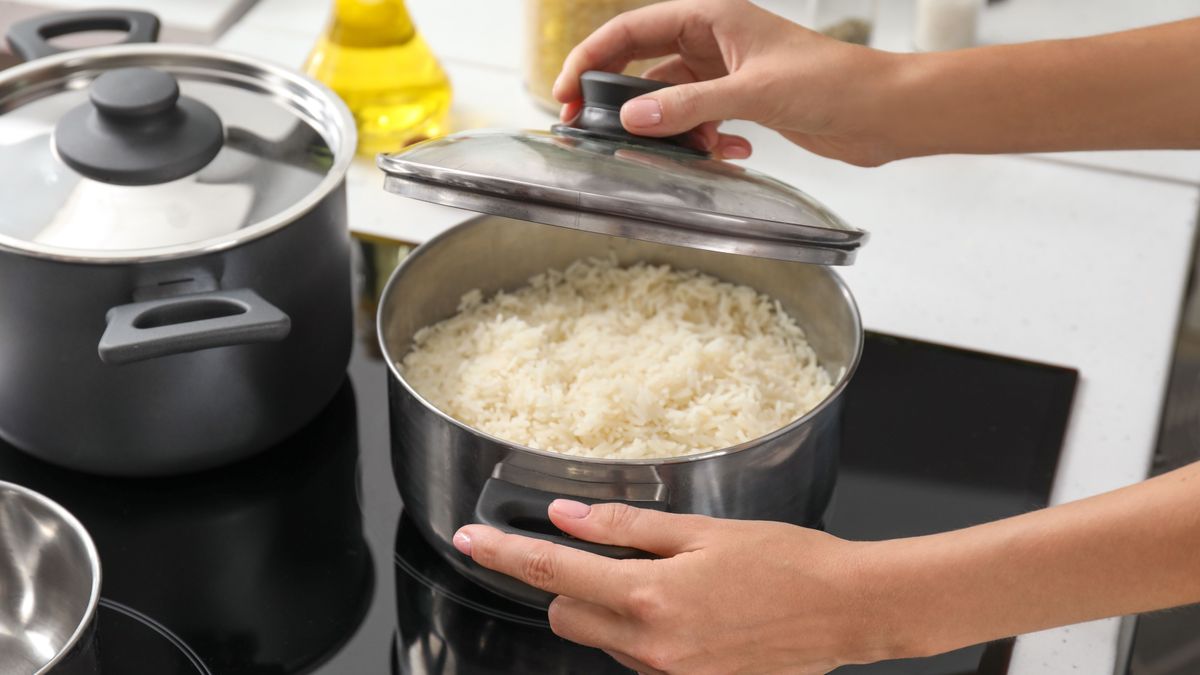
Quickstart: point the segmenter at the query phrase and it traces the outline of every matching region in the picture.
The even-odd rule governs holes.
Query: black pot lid
[[[796,188],[768,176],[685,147],[679,138],[660,140],[633,136],[620,127],[619,108],[625,100],[661,87],[663,83],[607,73],[589,72],[582,77],[585,103],[582,113],[569,125],[556,125],[551,131],[471,130],[420,143],[402,152],[378,157],[378,165],[386,172],[385,189],[401,195],[487,213],[599,233],[722,252],[802,262],[837,265],[852,263],[857,250],[867,239],[868,233],[850,226],[816,200]]]
[[[0,229],[0,247],[58,258],[113,261],[169,258],[228,247],[288,224],[340,184],[355,151],[354,123],[343,103],[323,86],[300,75],[253,60],[198,47],[144,44],[93,48],[46,57],[0,72]]]

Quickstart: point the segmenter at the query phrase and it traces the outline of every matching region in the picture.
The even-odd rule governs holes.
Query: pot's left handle
[[[13,53],[25,61],[33,60],[67,51],[51,44],[50,39],[80,32],[106,30],[126,32],[126,36],[118,43],[156,43],[160,27],[160,20],[153,14],[145,11],[118,9],[101,9],[84,11],[55,13],[34,17],[14,24],[10,27],[6,37]]]
[[[290,333],[291,322],[287,315],[250,289],[238,289],[185,295],[133,303],[114,307],[107,312],[107,327],[99,342],[98,351],[101,360],[108,364],[119,365],[169,355],[211,348],[282,340]]]
[[[653,554],[638,549],[596,543],[573,538],[559,531],[549,519],[547,512],[550,502],[565,495],[539,490],[494,477],[487,480],[478,498],[474,515],[476,522],[494,527],[504,532],[543,540],[615,559],[641,559],[656,558]],[[529,586],[515,579],[480,568],[493,584],[502,588],[511,598],[532,606],[545,607],[554,596]],[[641,508],[665,510],[666,505],[659,501],[627,501],[615,499],[601,500],[569,496],[574,500],[589,504],[621,502]]]

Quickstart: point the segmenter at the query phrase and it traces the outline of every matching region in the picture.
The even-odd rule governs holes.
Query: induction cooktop
[[[37,489],[72,511],[92,534],[100,553],[104,581],[97,634],[105,674],[321,675],[543,673],[622,673],[603,653],[564,642],[549,632],[544,613],[501,599],[467,581],[438,558],[403,514],[390,467],[385,368],[374,342],[371,318],[380,279],[390,270],[377,265],[396,248],[364,243],[358,338],[346,382],[325,411],[301,431],[277,447],[240,464],[187,477],[141,480],[99,478],[47,466],[0,442],[0,478]],[[830,533],[849,538],[876,539],[944,531],[1036,509],[1047,504],[1077,378],[1073,370],[870,333],[859,370],[848,392],[839,482],[825,522]],[[843,668],[839,674],[1000,675],[1006,672],[1012,641],[1004,640],[931,658]]]
[[[836,535],[856,539],[878,539],[934,533],[997,519],[1046,506],[1077,378],[1074,371],[869,332],[862,362],[849,391],[838,486],[826,517],[826,529]],[[397,527],[395,558],[398,629],[393,672],[413,675],[531,673],[628,673],[600,652],[565,643],[550,632],[543,613],[497,597],[454,572],[423,539],[406,516]],[[1013,640],[1002,640],[933,657],[842,668],[837,673],[877,675],[1001,675],[1007,672]]]

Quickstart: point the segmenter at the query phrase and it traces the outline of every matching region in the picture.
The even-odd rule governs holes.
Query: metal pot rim
[[[832,392],[815,407],[789,424],[756,438],[737,445],[694,454],[663,458],[621,459],[602,458],[572,455],[528,447],[499,438],[465,424],[437,408],[414,389],[399,371],[385,339],[383,316],[389,298],[407,266],[417,259],[431,246],[453,236],[456,230],[490,217],[485,216],[465,221],[432,238],[409,253],[393,272],[381,294],[375,318],[377,340],[389,370],[389,376],[394,378],[418,401],[427,409],[445,421],[477,437],[516,451],[560,460],[598,465],[629,466],[656,466],[697,462],[721,457],[757,447],[807,424],[839,398],[853,377],[860,361],[865,341],[861,317],[857,304],[844,280],[832,269],[826,268],[850,310],[857,340],[852,358]]]
[[[0,233],[0,250],[68,263],[121,264],[165,261],[217,252],[237,247],[287,226],[315,207],[343,183],[356,151],[357,132],[353,117],[345,103],[326,86],[297,72],[251,57],[202,46],[151,43],[111,45],[74,50],[20,64],[0,73],[0,88],[15,82],[25,86],[69,78],[73,75],[104,69],[107,64],[138,56],[179,57],[182,61],[216,70],[228,70],[231,76],[259,81],[276,97],[286,99],[290,96],[297,105],[297,114],[315,125],[335,147],[333,163],[321,182],[307,195],[279,213],[233,233],[194,242],[143,250],[99,250],[73,249],[34,243]],[[300,104],[311,99],[322,102],[317,108]]]
[[[72,651],[94,621],[99,606],[101,582],[101,566],[97,549],[89,533],[79,520],[65,508],[53,500],[38,492],[18,484],[0,480],[0,490],[12,490],[38,503],[53,512],[66,523],[81,539],[87,552],[88,562],[92,572],[92,582],[86,612],[65,644],[58,650],[53,659],[37,671],[35,675],[51,672],[53,668],[63,661]]]

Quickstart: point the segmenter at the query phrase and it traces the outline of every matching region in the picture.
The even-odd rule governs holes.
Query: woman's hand
[[[668,136],[695,129],[698,145],[726,158],[747,158],[751,147],[744,138],[718,134],[716,124],[729,118],[759,122],[813,153],[869,167],[905,157],[950,153],[999,153],[1113,149],[1200,148],[1200,49],[1200,18],[1095,37],[992,46],[928,54],[896,54],[843,43],[797,25],[743,0],[673,0],[625,13],[606,23],[569,53],[553,95],[564,103],[563,120],[573,117],[580,104],[579,75],[590,69],[620,71],[633,59],[669,56],[645,75],[675,85],[634,99],[623,106],[620,119],[629,131],[643,136]]]
[[[869,582],[871,543],[848,542],[818,531],[772,522],[721,520],[701,516],[669,514],[611,503],[589,507],[578,502],[557,500],[548,509],[552,522],[567,534],[594,542],[633,547],[662,556],[655,560],[614,560],[539,540],[506,534],[482,525],[467,525],[454,537],[456,546],[480,564],[560,596],[550,605],[549,620],[556,635],[604,650],[626,666],[644,673],[825,673],[844,663],[868,662],[910,653],[890,624],[890,608],[869,593],[884,585]]]
[[[624,664],[646,673],[823,673],[842,664],[927,655],[1049,627],[1200,602],[1200,466],[1198,462],[1132,486],[1079,501],[947,533],[877,542],[850,542],[816,531],[773,522],[736,521],[663,513],[610,504],[591,507],[559,499],[550,505],[550,520],[564,532],[585,540],[642,549],[662,559],[619,561],[477,525],[465,526],[455,537],[456,546],[480,564],[560,596],[549,609],[552,628],[562,637],[606,650]]]
[[[879,99],[886,94],[899,62],[896,55],[843,43],[799,26],[743,0],[676,0],[625,13],[611,20],[576,47],[567,58],[552,93],[564,103],[563,120],[572,119],[580,107],[579,75],[588,70],[621,71],[631,60],[672,55],[646,72],[643,76],[677,85],[634,99],[621,108],[622,122],[631,132],[647,136],[669,136],[696,129],[699,145],[724,157],[737,159],[749,156],[751,149],[745,138],[717,133],[717,123],[730,118],[754,121],[778,131],[789,140],[816,153],[860,165],[878,165],[900,156],[884,133],[889,128],[879,111]]]

